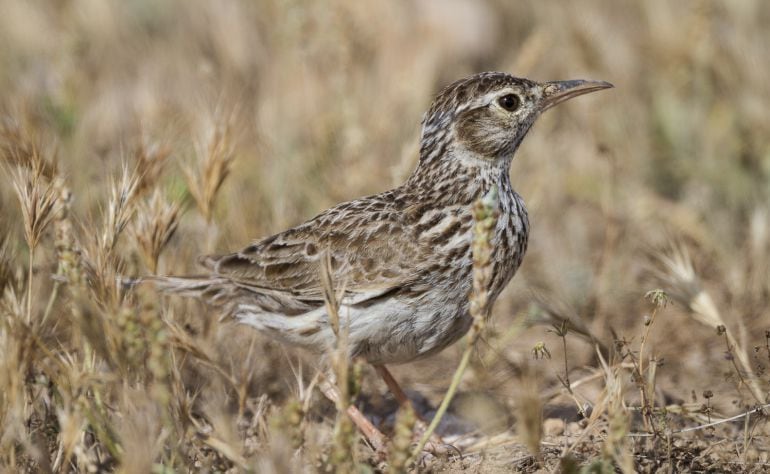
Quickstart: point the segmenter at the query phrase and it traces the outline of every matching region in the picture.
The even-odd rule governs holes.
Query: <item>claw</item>
[[[444,459],[448,458],[454,454],[462,460],[463,456],[461,450],[457,447],[453,445],[447,443],[439,442],[437,443],[432,440],[425,444],[424,451],[425,451],[437,457]]]

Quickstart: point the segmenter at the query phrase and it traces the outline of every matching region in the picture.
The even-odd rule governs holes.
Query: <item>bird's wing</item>
[[[470,220],[456,213],[399,205],[390,197],[379,195],[344,203],[330,209],[301,225],[257,242],[236,253],[203,259],[203,264],[217,277],[222,277],[241,287],[257,292],[278,293],[311,302],[323,302],[323,288],[321,276],[323,262],[328,258],[335,290],[344,288],[346,299],[352,303],[369,300],[411,284],[438,262],[432,262],[437,240],[470,225]]]

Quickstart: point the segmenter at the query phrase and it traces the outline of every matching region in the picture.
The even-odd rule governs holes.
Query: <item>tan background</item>
[[[401,183],[415,165],[421,115],[439,88],[464,75],[495,69],[539,80],[590,78],[611,81],[616,89],[580,98],[547,113],[532,130],[512,163],[512,182],[528,204],[532,226],[529,251],[519,272],[497,303],[488,346],[480,349],[488,364],[475,364],[462,390],[491,396],[509,424],[516,369],[540,340],[554,353],[552,361],[531,361],[543,391],[560,387],[556,375],[562,372],[561,341],[541,324],[518,330],[514,322],[527,315],[530,321],[545,322],[554,316],[573,318],[609,348],[616,337],[638,342],[650,306],[643,294],[660,286],[676,299],[656,319],[646,350],[666,362],[658,370],[658,387],[671,401],[690,401],[708,388],[716,393],[712,403],[731,414],[752,401],[736,385],[723,340],[712,327],[697,322],[688,306],[701,289],[709,294],[724,321],[753,357],[770,325],[770,5],[764,1],[510,1],[324,2],[280,1],[7,1],[0,1],[0,103],[5,116],[28,124],[45,144],[56,143],[59,164],[74,195],[75,219],[88,229],[107,201],[109,183],[141,145],[166,147],[172,156],[157,186],[168,199],[184,202],[186,210],[178,231],[161,257],[160,272],[195,272],[195,255],[232,249],[295,224],[340,201],[384,190]],[[180,165],[195,160],[195,147],[216,122],[231,120],[237,140],[234,168],[218,198],[212,226],[206,226],[189,198]],[[275,344],[230,326],[206,336],[226,366],[243,355],[252,337],[257,343],[250,394],[273,393],[277,404],[295,390],[287,356]],[[394,369],[403,384],[438,402],[463,343],[430,360]],[[0,216],[21,270],[27,267],[17,202],[4,175],[0,189]],[[590,345],[577,335],[569,335],[569,363],[578,378],[597,363]],[[659,261],[673,246],[686,249],[695,273],[678,279]],[[129,236],[120,242],[128,273],[146,273]],[[36,260],[41,271],[56,267],[49,241]],[[206,316],[195,306],[175,317],[201,326]],[[586,401],[595,398],[601,384],[580,389]],[[365,392],[383,391],[369,372]],[[235,333],[244,345],[227,344]],[[635,385],[626,379],[631,404]]]

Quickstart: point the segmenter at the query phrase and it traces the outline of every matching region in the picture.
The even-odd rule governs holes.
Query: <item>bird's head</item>
[[[443,89],[434,100],[423,121],[420,157],[422,163],[444,158],[481,163],[509,160],[538,116],[551,107],[576,96],[612,87],[609,83],[601,81],[578,80],[545,82],[541,83],[499,72],[488,72],[474,75],[457,81]]]

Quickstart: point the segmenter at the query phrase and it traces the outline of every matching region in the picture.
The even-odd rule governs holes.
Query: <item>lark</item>
[[[257,241],[234,253],[202,258],[206,273],[200,276],[159,278],[155,283],[168,291],[199,297],[225,315],[281,341],[325,355],[335,347],[337,336],[325,303],[321,269],[325,261],[334,287],[342,290],[338,314],[340,327],[347,328],[349,357],[361,357],[375,366],[400,402],[406,398],[385,365],[401,364],[433,355],[460,339],[470,328],[469,297],[472,279],[472,204],[495,186],[499,194],[499,215],[492,239],[492,277],[488,291],[491,305],[515,274],[528,247],[529,220],[523,199],[512,188],[510,173],[512,157],[537,118],[546,110],[570,98],[612,87],[608,82],[581,80],[538,82],[499,72],[484,72],[456,81],[439,92],[423,118],[418,165],[405,183],[389,191],[339,204],[295,227]],[[381,436],[363,418],[356,421],[370,440]]]

